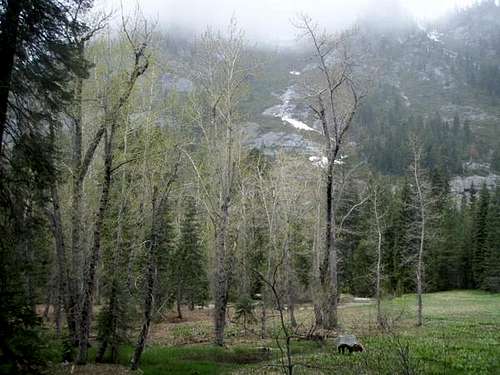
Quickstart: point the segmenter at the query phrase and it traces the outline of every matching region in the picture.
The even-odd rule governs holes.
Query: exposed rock
[[[450,182],[450,189],[453,194],[460,196],[464,195],[469,196],[472,190],[473,189],[479,191],[483,185],[486,185],[488,189],[494,190],[500,182],[500,176],[492,174],[485,177],[475,175],[466,177],[460,176],[454,177]]]
[[[272,149],[282,149],[300,151],[308,153],[313,153],[318,152],[319,148],[318,144],[308,140],[298,134],[281,132],[266,132],[268,133],[261,134],[253,138],[249,136],[244,143],[249,146],[258,148],[273,153]]]

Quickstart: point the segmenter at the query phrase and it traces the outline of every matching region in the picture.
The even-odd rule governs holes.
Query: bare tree
[[[71,166],[72,187],[71,196],[71,259],[68,272],[66,314],[69,332],[75,346],[78,341],[77,327],[81,296],[82,279],[81,278],[83,262],[83,252],[81,244],[82,218],[83,184],[97,149],[105,132],[105,124],[100,125],[84,150],[83,133],[84,128],[83,115],[83,98],[84,76],[77,76],[74,82],[74,93],[75,97],[72,107],[68,113],[71,124],[72,135]],[[66,38],[77,48],[79,60],[86,61],[86,45],[106,26],[111,14],[97,14],[89,24],[91,26],[83,34],[78,29],[70,28]],[[84,10],[83,4],[86,0],[79,0],[74,12],[71,16],[72,24],[81,17],[86,16],[81,14]],[[53,194],[52,199],[57,200],[58,196]]]
[[[307,16],[302,16],[295,26],[312,42],[318,75],[308,82],[310,91],[311,108],[321,123],[326,149],[327,165],[325,169],[325,195],[326,211],[325,234],[325,252],[320,275],[323,292],[322,317],[322,325],[326,328],[335,328],[337,324],[338,282],[338,259],[336,242],[337,238],[334,181],[335,164],[338,160],[349,129],[360,104],[361,95],[353,76],[353,61],[348,51],[347,34],[332,36],[320,31],[317,25]]]
[[[104,108],[104,171],[101,184],[102,189],[95,220],[93,234],[93,243],[88,262],[88,268],[85,272],[79,331],[79,352],[77,360],[78,364],[85,364],[87,360],[89,336],[90,332],[92,304],[96,283],[96,270],[99,263],[102,229],[108,205],[110,188],[112,180],[114,141],[116,130],[120,123],[120,115],[130,96],[138,79],[147,70],[149,63],[147,48],[151,35],[146,22],[144,22],[144,34],[141,41],[137,42],[140,25],[137,21],[130,33],[127,27],[127,23],[124,19],[123,26],[123,31],[132,51],[133,57],[133,66],[127,79],[116,98],[107,98]]]
[[[155,290],[155,279],[157,267],[156,261],[157,257],[157,249],[164,234],[164,222],[163,218],[166,212],[169,195],[173,184],[177,178],[177,173],[179,165],[179,159],[178,157],[171,170],[159,185],[154,187],[152,197],[151,205],[152,209],[149,238],[146,240],[147,252],[146,287],[143,309],[143,323],[137,341],[131,363],[131,370],[137,370],[149,331],[153,310],[153,298]]]
[[[279,338],[276,338],[276,342],[281,353],[282,368],[287,375],[293,375],[295,364],[293,363],[291,343],[293,338],[297,336],[287,327],[282,300],[278,287],[278,271],[283,265],[283,257],[276,264],[270,274],[270,280],[257,270],[253,270],[266,285],[267,285],[271,292],[279,313],[279,321],[281,330],[285,337],[285,347],[283,348]]]
[[[418,213],[417,232],[417,247],[416,270],[417,315],[417,326],[423,326],[423,305],[422,301],[424,269],[424,256],[425,242],[427,237],[428,207],[430,203],[429,187],[423,172],[423,169],[421,165],[422,147],[417,137],[413,136],[411,140],[412,158],[412,162],[410,168],[414,183],[414,187],[416,198],[415,207]]]
[[[371,201],[373,213],[374,224],[377,239],[376,244],[376,264],[375,285],[376,289],[375,291],[377,311],[377,322],[380,327],[384,325],[381,307],[381,291],[382,269],[382,245],[384,225],[383,220],[384,215],[381,211],[381,190],[378,181],[373,181],[371,185]]]
[[[224,345],[224,333],[226,322],[227,303],[229,284],[229,257],[231,250],[229,232],[232,202],[236,196],[236,180],[240,158],[241,146],[237,141],[240,134],[237,124],[237,105],[249,73],[247,68],[243,65],[244,43],[242,32],[238,29],[236,21],[232,19],[226,35],[209,31],[203,35],[197,47],[193,72],[193,78],[200,89],[199,101],[203,104],[198,107],[197,120],[202,130],[207,154],[203,169],[198,167],[192,158],[191,159],[201,185],[204,201],[214,229],[215,247],[214,298],[215,309],[214,313],[215,343],[220,346]]]

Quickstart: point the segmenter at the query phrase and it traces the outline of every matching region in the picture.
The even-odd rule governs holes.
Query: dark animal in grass
[[[338,353],[342,353],[342,354],[346,352],[346,349],[349,353],[358,352],[363,352],[364,350],[363,346],[358,342],[357,338],[353,335],[345,335],[343,336],[338,336],[335,341],[338,352]]]

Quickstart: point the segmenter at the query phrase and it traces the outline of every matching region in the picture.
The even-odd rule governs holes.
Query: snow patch
[[[435,42],[440,43],[441,41],[440,37],[441,39],[442,34],[436,31],[432,31],[427,33],[427,37],[431,40]]]
[[[319,132],[315,129],[309,126],[303,122],[294,118],[293,119],[293,114],[297,107],[292,101],[293,99],[297,98],[297,94],[293,87],[289,87],[281,97],[282,103],[281,105],[277,105],[267,109],[263,113],[264,115],[276,117],[281,118],[282,121],[287,123],[291,125],[297,129],[306,131]]]
[[[314,165],[319,167],[324,168],[328,165],[328,158],[324,157],[325,156],[320,157],[316,156],[311,156],[309,159]]]
[[[324,156],[312,156],[308,158],[314,165],[322,168],[326,168],[328,164],[328,158]],[[334,163],[336,165],[343,165],[346,163],[342,160],[347,158],[348,157],[344,155],[340,157],[340,160],[335,160]]]
[[[302,122],[298,120],[292,118],[286,115],[282,117],[282,121],[287,122],[293,126],[294,127],[301,130],[317,132],[318,131],[314,129]]]

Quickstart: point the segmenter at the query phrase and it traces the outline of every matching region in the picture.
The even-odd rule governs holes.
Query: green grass
[[[245,365],[263,361],[269,358],[267,355],[254,347],[247,347],[243,346],[226,349],[210,345],[198,345],[196,346],[170,347],[162,346],[151,346],[144,353],[141,359],[140,367],[145,375],[155,375],[160,374],[171,375],[175,374],[198,375],[226,374]],[[128,365],[132,354],[132,347],[121,350],[119,362],[124,365]]]
[[[293,343],[293,353],[297,374],[335,373],[344,374],[361,374],[365,373],[388,374],[402,373],[406,370],[416,374],[500,374],[500,295],[471,291],[444,292],[424,295],[424,309],[425,323],[423,327],[415,327],[415,296],[408,295],[388,301],[384,305],[384,312],[388,318],[394,318],[393,328],[388,332],[381,332],[374,326],[375,306],[348,307],[340,312],[344,331],[356,333],[366,348],[366,352],[349,355],[337,355],[331,341],[322,347],[314,343],[301,341]],[[273,347],[271,359],[266,359],[250,345],[228,349],[222,349],[207,345],[184,347],[151,347],[145,353],[141,364],[144,374],[222,374],[235,372],[239,374],[252,373],[257,374],[276,373],[276,369],[266,368],[265,364],[278,363],[279,353],[273,341],[257,342],[253,346],[267,345]]]
[[[348,356],[337,355],[330,349],[309,358],[305,357],[306,363],[313,362],[321,366],[343,374],[372,373],[382,374],[405,373],[404,369],[411,369],[416,374],[500,374],[500,295],[471,291],[455,291],[424,295],[424,309],[425,323],[423,327],[415,327],[415,298],[412,294],[385,303],[384,310],[388,317],[398,317],[389,333],[375,330],[369,320],[375,316],[374,306],[362,306],[350,309],[344,316],[343,322],[345,331],[356,332],[366,348],[365,353]],[[299,370],[298,373],[315,373]],[[360,322],[367,323],[363,327]]]
[[[307,341],[293,341],[293,362],[297,365],[295,374],[426,374],[500,374],[500,294],[491,294],[475,291],[452,291],[448,292],[428,294],[424,296],[424,327],[416,327],[415,295],[409,295],[385,301],[383,305],[384,314],[392,324],[390,330],[382,331],[375,326],[375,308],[372,304],[340,308],[339,315],[343,332],[356,334],[365,347],[365,352],[348,355],[337,355],[332,339],[322,345]],[[219,348],[207,343],[182,346],[167,346],[153,345],[146,348],[141,360],[140,368],[144,375],[175,374],[198,375],[225,374],[279,374],[278,364],[281,356],[275,341],[271,339],[265,340],[247,338],[245,343],[230,344],[230,348]],[[123,348],[119,357],[120,364],[127,367],[133,351],[132,346]],[[297,315],[298,321],[308,328],[313,313],[309,310],[301,310]],[[264,352],[259,347],[271,347],[271,353]],[[95,355],[95,347],[90,352],[91,361]],[[269,322],[271,329],[274,322]]]

